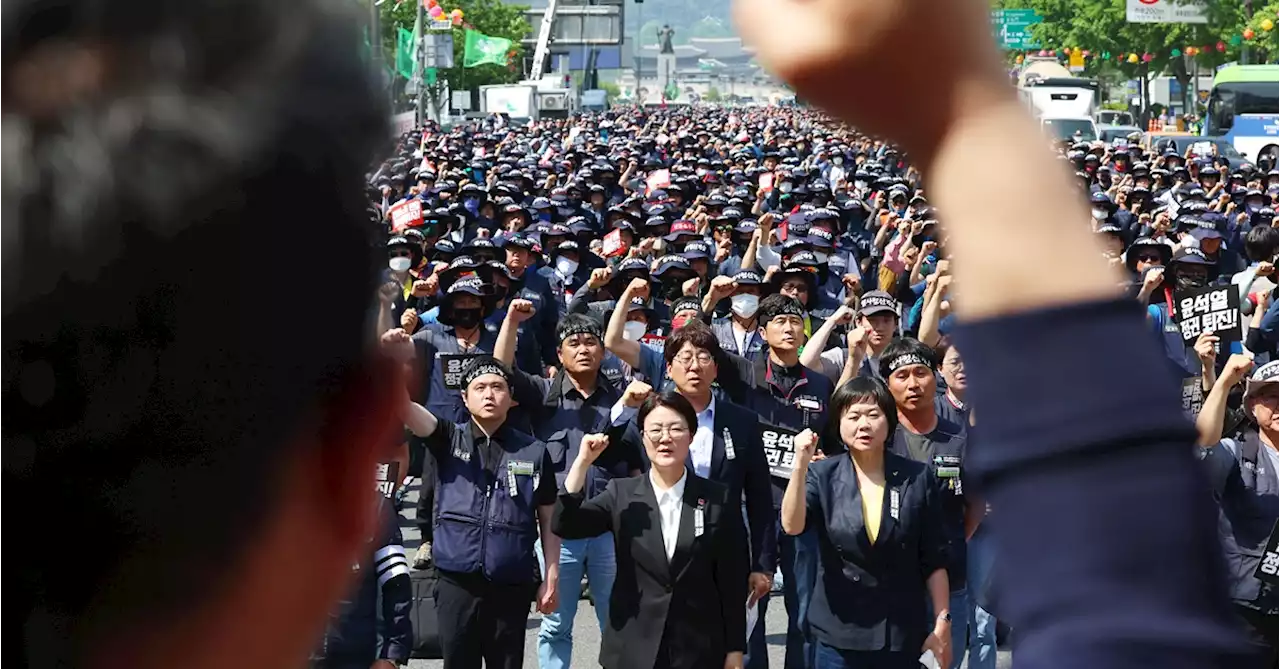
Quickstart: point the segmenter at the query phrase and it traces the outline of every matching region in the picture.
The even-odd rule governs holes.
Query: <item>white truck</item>
[[[485,113],[501,113],[514,120],[524,121],[548,118],[566,118],[578,108],[577,98],[572,89],[565,87],[558,77],[547,77],[537,82],[527,81],[516,84],[481,86],[481,111]]]
[[[1098,85],[1096,81],[1074,77],[1067,69],[1052,59],[1042,60],[1030,59],[1018,74],[1018,90],[1021,101],[1038,117],[1061,118],[1091,117],[1097,110],[1098,102]]]

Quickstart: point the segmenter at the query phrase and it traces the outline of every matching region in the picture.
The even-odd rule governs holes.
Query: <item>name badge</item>
[[[725,455],[728,460],[734,460],[736,457],[732,437],[729,429],[726,427],[723,431],[723,439],[725,447]]]
[[[534,466],[532,462],[528,461],[508,461],[508,469],[515,475],[530,476],[534,475]]]
[[[698,505],[695,510],[694,525],[694,532],[695,538],[704,535],[704,511],[706,504],[704,499],[698,499]]]
[[[895,520],[899,520],[900,508],[900,493],[898,489],[895,488],[890,490],[890,516]]]
[[[1181,333],[1180,327],[1176,321],[1168,320],[1164,328],[1164,331],[1170,333]]]
[[[961,473],[960,460],[959,456],[939,455],[934,457],[933,461],[936,471],[936,475],[940,478],[958,478]]]
[[[811,411],[822,411],[822,403],[816,398],[806,396],[798,398],[794,401],[796,406],[801,409]]]
[[[513,467],[511,467],[509,462],[507,477],[508,495],[513,499],[518,498],[518,489],[515,477],[516,475]]]

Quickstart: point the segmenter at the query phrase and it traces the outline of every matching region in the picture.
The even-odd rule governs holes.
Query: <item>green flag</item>
[[[465,32],[464,67],[472,67],[488,63],[507,65],[508,53],[512,45],[512,41],[508,39],[488,36],[472,30],[468,29]]]
[[[400,27],[398,33],[396,55],[396,70],[399,74],[407,79],[412,79],[414,72],[415,59],[414,57],[415,53],[413,33]]]

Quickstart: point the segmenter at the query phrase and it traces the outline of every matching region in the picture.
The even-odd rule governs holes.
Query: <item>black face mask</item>
[[[1207,276],[1203,276],[1198,274],[1193,275],[1179,272],[1176,277],[1176,284],[1177,290],[1181,291],[1201,288],[1208,284]]]
[[[454,327],[464,329],[474,329],[480,324],[482,317],[482,310],[479,308],[452,308],[450,311]]]
[[[669,301],[673,301],[679,298],[683,295],[683,286],[684,280],[665,280],[661,285],[661,293],[663,298]]]

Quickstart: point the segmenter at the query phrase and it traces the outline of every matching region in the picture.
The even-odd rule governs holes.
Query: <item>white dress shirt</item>
[[[710,471],[714,442],[715,411],[716,401],[713,394],[711,400],[703,411],[697,414],[697,427],[690,448],[690,460],[694,473],[703,478],[710,478]]]
[[[665,551],[669,561],[673,558],[678,536],[681,518],[683,494],[688,477],[687,473],[683,473],[678,482],[668,489],[664,489],[655,477],[654,471],[650,469],[649,478],[657,500]]]

